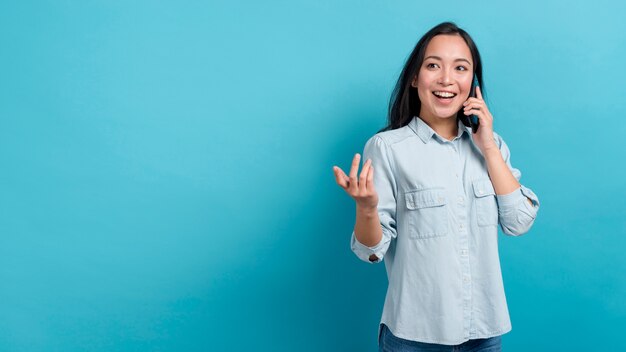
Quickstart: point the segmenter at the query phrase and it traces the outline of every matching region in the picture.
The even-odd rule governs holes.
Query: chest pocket
[[[445,189],[427,189],[409,192],[405,193],[407,212],[409,231],[409,238],[425,238],[443,236],[447,234],[448,230],[448,218],[446,202]]]
[[[497,225],[498,219],[498,211],[495,193],[491,180],[487,178],[474,181],[472,183],[475,199],[477,222],[479,226],[486,226]]]

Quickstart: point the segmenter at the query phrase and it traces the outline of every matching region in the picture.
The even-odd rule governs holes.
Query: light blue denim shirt
[[[526,233],[534,222],[539,206],[538,198],[531,190],[523,186],[507,195],[496,195],[488,174],[486,162],[480,151],[473,143],[471,130],[460,123],[458,135],[451,141],[441,137],[417,116],[406,127],[376,134],[365,144],[363,160],[372,159],[375,187],[379,198],[378,211],[383,233],[382,242],[370,248],[359,242],[352,232],[351,248],[360,259],[370,263],[369,257],[374,253],[378,258],[377,263],[384,259],[389,283],[381,320],[397,337],[421,342],[454,345],[473,339],[501,335],[511,330],[499,259],[497,229],[499,223],[505,234],[516,236]],[[521,178],[521,172],[511,166],[509,149],[500,136],[493,133],[505,161],[517,180]]]

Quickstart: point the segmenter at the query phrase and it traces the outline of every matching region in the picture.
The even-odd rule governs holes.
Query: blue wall
[[[626,141],[624,2],[527,1],[508,6],[499,1],[476,2],[360,1],[208,1],[5,1],[0,4],[0,235],[0,351],[375,351],[377,327],[387,283],[383,265],[361,263],[348,248],[354,217],[354,202],[333,182],[332,165],[348,168],[351,158],[384,123],[388,97],[403,64],[420,35],[440,21],[453,20],[472,34],[484,58],[488,101],[498,131],[511,147],[513,164],[524,172],[522,181],[539,195],[543,205],[532,232],[519,238],[500,236],[501,259],[513,330],[503,338],[506,351],[605,350],[622,343],[620,336],[626,326],[626,202]]]

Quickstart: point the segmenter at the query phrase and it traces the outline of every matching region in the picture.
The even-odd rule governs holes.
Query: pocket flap
[[[473,184],[474,195],[477,197],[493,196],[495,193],[493,186],[490,179],[482,179],[474,181],[473,180],[472,186]]]
[[[417,209],[428,207],[432,207],[445,205],[446,203],[445,193],[443,189],[426,189],[424,190],[412,191],[405,194],[407,208],[412,210]]]

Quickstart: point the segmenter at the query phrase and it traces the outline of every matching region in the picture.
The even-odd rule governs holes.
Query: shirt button
[[[484,193],[483,190],[479,190],[478,193],[481,195]]]
[[[463,278],[463,282],[465,283],[469,283],[470,280],[469,277],[465,276]]]
[[[463,204],[464,200],[463,197],[458,197],[458,202],[459,204]]]
[[[459,226],[460,229],[463,229],[464,227],[463,223],[462,225],[461,223]]]
[[[443,198],[441,197],[439,197],[438,200],[441,204],[443,202]]]
[[[466,256],[468,253],[468,251],[464,249],[462,250],[461,251],[461,255]]]

